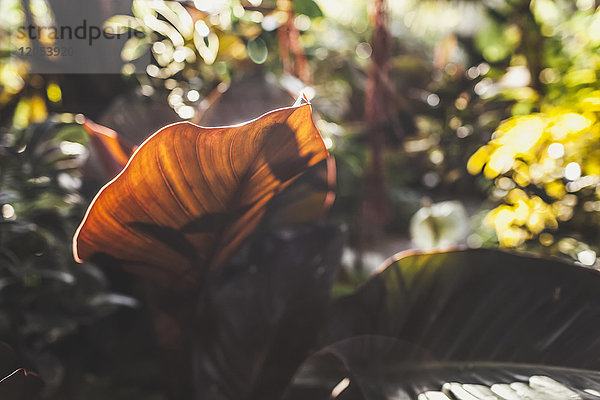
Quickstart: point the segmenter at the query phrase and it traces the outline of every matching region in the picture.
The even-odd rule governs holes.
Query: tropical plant
[[[210,365],[235,362],[222,359],[217,351],[245,350],[234,342],[221,349],[211,342],[209,354],[195,354],[189,349],[206,348],[205,340],[228,340],[226,322],[216,318],[221,308],[242,301],[238,306],[247,312],[229,318],[249,318],[248,323],[262,323],[246,308],[252,303],[255,292],[247,281],[256,283],[274,281],[264,294],[273,313],[258,340],[268,335],[274,340],[283,340],[281,323],[291,317],[290,309],[309,307],[305,329],[313,325],[310,320],[319,316],[335,274],[335,268],[318,272],[322,262],[335,266],[342,245],[334,228],[311,223],[329,201],[327,150],[311,120],[310,106],[305,104],[274,111],[246,124],[225,128],[203,128],[187,123],[173,124],[160,130],[141,145],[121,173],[97,194],[76,234],[74,246],[76,260],[91,259],[100,264],[119,266],[154,284],[150,292],[153,311],[152,317],[160,347],[178,366],[168,365],[174,391],[181,390],[181,379],[190,375],[192,362],[208,357],[194,373],[194,379],[210,379]],[[254,365],[258,357],[266,357],[272,349],[264,345],[252,346],[248,361],[258,370],[244,372],[245,379],[257,380],[261,369],[291,375],[294,369],[275,362],[280,358]],[[300,361],[310,343],[312,332],[307,332],[305,345],[297,347],[298,353],[284,363]],[[281,277],[280,263],[292,254],[297,255],[286,261],[288,273]],[[201,390],[233,391],[236,387],[213,387],[209,384]],[[261,387],[266,383],[250,381],[252,390],[275,390]],[[279,281],[288,274],[297,278],[288,283]],[[309,290],[311,295],[296,297],[297,291]],[[211,325],[211,329],[205,332],[197,327]],[[250,292],[243,299],[243,286]],[[215,281],[222,281],[224,286],[215,287]],[[238,385],[240,390],[249,391],[249,387]],[[301,284],[315,280],[316,285]],[[289,292],[281,292],[287,283]],[[191,375],[185,385],[192,385]],[[312,299],[313,290],[320,294]]]
[[[106,267],[126,269],[146,282],[146,296],[171,398],[255,399],[304,398],[410,398],[442,388],[455,394],[470,384],[501,384],[487,390],[525,385],[536,396],[548,395],[539,387],[550,384],[580,396],[600,388],[598,377],[597,342],[591,328],[598,322],[598,272],[556,261],[489,250],[450,251],[445,253],[401,255],[353,294],[331,301],[330,294],[338,270],[342,241],[337,228],[315,222],[328,198],[325,145],[311,120],[310,104],[275,110],[251,122],[231,127],[204,128],[188,123],[176,123],[157,132],[139,147],[120,174],[97,194],[73,240],[76,259],[91,259]],[[319,346],[331,345],[307,359]]]
[[[409,246],[405,239],[412,214],[415,246],[435,248],[464,240],[472,247],[505,246],[566,255],[587,266],[596,262],[598,230],[597,134],[597,12],[592,1],[513,0],[505,2],[372,1],[369,20],[367,1],[259,0],[203,1],[133,0],[132,16],[110,14],[126,12],[130,4],[107,1],[86,4],[96,19],[115,29],[141,30],[122,48],[123,76],[56,76],[30,74],[26,62],[0,54],[0,125],[12,128],[1,131],[0,200],[3,221],[0,227],[0,334],[25,360],[3,369],[0,350],[0,379],[25,365],[37,371],[45,383],[41,397],[52,399],[319,399],[438,399],[591,398],[600,392],[595,338],[598,273],[554,260],[486,250],[404,255],[377,268],[393,250]],[[64,0],[6,1],[0,4],[0,26],[12,31],[36,9],[49,18],[72,9]],[[284,104],[303,87],[316,109],[304,104],[277,110],[244,124],[239,122]],[[22,384],[25,372],[0,380],[0,398],[18,396],[6,385]],[[467,214],[495,207],[470,236]],[[134,60],[145,52],[153,57],[144,74],[135,74]],[[170,124],[145,140],[154,129],[176,120],[177,116],[211,128],[185,123]],[[73,243],[78,266],[72,259],[71,237],[83,217]],[[337,174],[336,201],[326,219],[323,212],[331,206]],[[76,111],[86,115],[63,114],[47,118],[53,111]]]

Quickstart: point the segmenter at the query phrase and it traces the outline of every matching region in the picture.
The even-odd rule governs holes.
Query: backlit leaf
[[[121,265],[126,269],[166,285],[193,286],[210,271],[217,270],[258,225],[270,200],[309,167],[325,159],[328,153],[320,136],[312,121],[310,105],[304,105],[276,110],[248,123],[227,127],[205,128],[189,123],[177,123],[161,129],[140,146],[122,172],[100,191],[92,203],[74,238],[74,253],[77,260],[89,259],[95,256]]]

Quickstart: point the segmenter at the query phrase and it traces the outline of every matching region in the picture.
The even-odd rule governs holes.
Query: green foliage
[[[79,193],[82,176],[82,165],[87,151],[84,145],[88,138],[81,126],[49,121],[31,125],[27,129],[4,132],[0,149],[0,198],[2,214],[0,225],[0,336],[28,357],[33,366],[43,376],[50,391],[60,385],[63,367],[60,355],[56,353],[56,346],[75,333],[82,326],[92,322],[114,310],[116,305],[109,293],[109,285],[102,272],[90,264],[76,265],[72,258],[71,240],[76,224],[82,216],[84,200]]]

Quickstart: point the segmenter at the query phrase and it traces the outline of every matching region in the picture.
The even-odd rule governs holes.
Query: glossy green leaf
[[[424,349],[436,360],[513,362],[542,364],[591,369],[600,368],[600,344],[594,328],[600,324],[600,276],[597,271],[569,264],[558,260],[531,257],[500,251],[480,249],[439,253],[402,255],[355,293],[336,302],[329,325],[329,335],[333,342],[358,335],[371,334],[393,337]]]
[[[466,362],[440,362],[431,358],[421,349],[400,340],[382,336],[360,336],[334,344],[314,354],[300,367],[285,395],[284,400],[314,399],[376,400],[380,399],[417,400],[533,400],[598,399],[595,395],[600,389],[600,372],[596,371],[529,364]]]
[[[426,254],[402,253],[355,293],[337,300],[332,308],[328,330],[329,340],[335,343],[309,358],[298,371],[286,395],[286,400],[307,398],[318,399],[481,399],[549,400],[562,398],[593,399],[600,389],[600,374],[596,371],[600,365],[600,345],[595,328],[600,322],[600,276],[598,272],[552,259],[544,259],[500,251],[479,249]]]

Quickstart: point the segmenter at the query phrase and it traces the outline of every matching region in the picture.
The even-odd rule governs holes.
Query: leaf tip
[[[309,105],[311,104],[309,99],[307,95],[305,90],[302,90],[301,94],[299,96],[293,105],[293,107],[298,107],[304,105]]]

